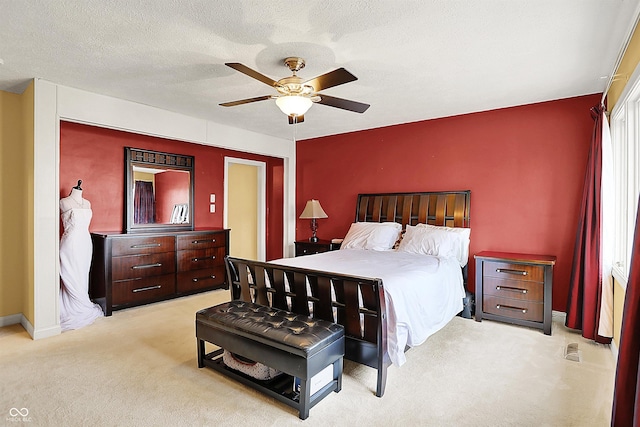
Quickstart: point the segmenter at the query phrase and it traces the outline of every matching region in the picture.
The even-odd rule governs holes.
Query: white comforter
[[[382,279],[386,298],[388,334],[388,353],[392,363],[400,367],[406,360],[404,353],[405,346],[416,346],[421,344],[431,335],[443,327],[458,313],[463,309],[463,300],[465,293],[460,265],[456,259],[414,254],[404,252],[343,249],[317,254],[271,261],[276,264],[299,267],[365,277]]]

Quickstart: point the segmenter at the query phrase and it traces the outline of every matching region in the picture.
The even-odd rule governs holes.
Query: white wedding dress
[[[89,274],[92,256],[92,242],[88,228],[92,217],[92,209],[72,208],[61,214],[64,231],[60,243],[60,274],[61,278],[60,301],[60,319],[62,331],[81,328],[94,322],[96,318],[103,316],[102,308],[89,299],[88,288]]]

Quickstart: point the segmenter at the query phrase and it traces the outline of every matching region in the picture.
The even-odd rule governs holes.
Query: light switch
[[[215,204],[210,204],[210,213],[215,213]]]
[[[215,203],[216,195],[214,194],[210,194],[210,203]]]

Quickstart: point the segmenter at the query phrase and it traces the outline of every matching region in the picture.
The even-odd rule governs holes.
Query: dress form
[[[60,299],[60,321],[62,331],[76,329],[93,323],[96,318],[103,316],[102,308],[90,300],[88,292],[89,273],[93,248],[89,231],[89,226],[92,216],[91,206],[90,202],[82,197],[82,191],[79,180],[78,186],[73,188],[69,196],[60,200],[61,216],[64,230],[60,243],[60,274],[61,278]]]
[[[73,187],[68,197],[60,199],[60,208],[61,214],[69,210],[74,208],[83,209],[91,209],[91,203],[87,200],[83,198],[83,191],[81,188]]]

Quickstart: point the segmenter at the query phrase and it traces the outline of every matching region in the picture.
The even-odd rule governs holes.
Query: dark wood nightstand
[[[313,242],[306,240],[301,241],[295,241],[295,257],[300,256],[320,253],[329,251],[339,249],[340,245],[333,243],[329,240],[318,240],[317,242]]]
[[[555,256],[483,251],[475,255],[476,265],[476,304],[475,317],[478,322],[484,319],[496,320],[515,324],[542,329],[546,335],[551,335],[552,305],[552,291],[553,267],[556,261]]]

